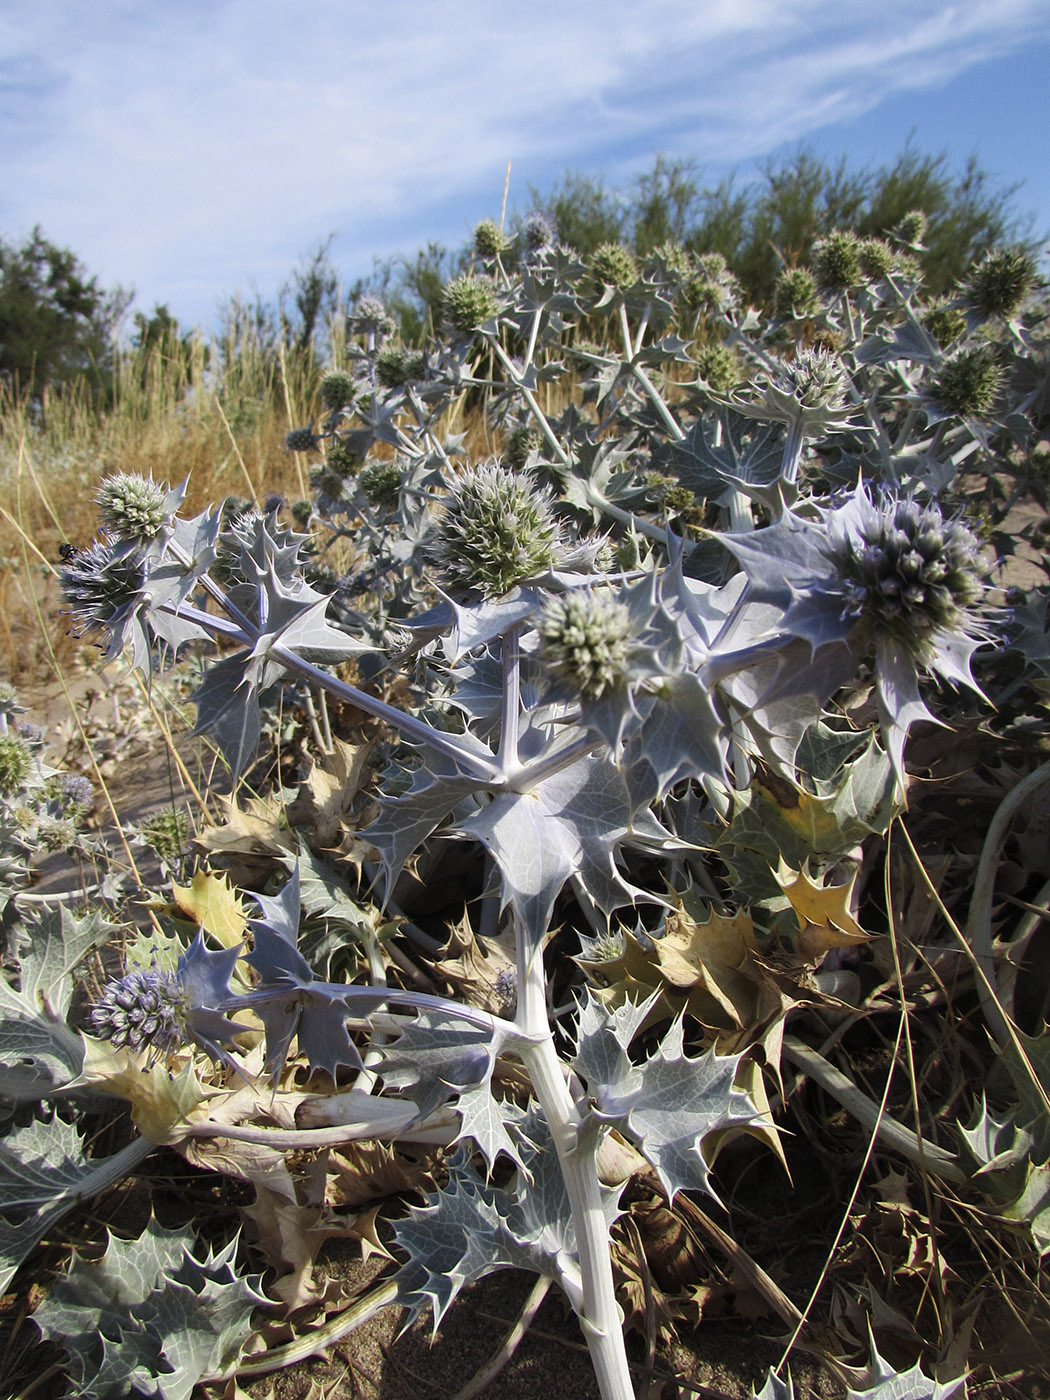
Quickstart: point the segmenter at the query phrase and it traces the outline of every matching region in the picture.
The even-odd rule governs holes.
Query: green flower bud
[[[970,300],[976,308],[989,316],[1010,317],[1018,310],[1036,279],[1037,272],[1035,262],[1025,249],[1019,245],[991,250],[971,270],[966,289]]]
[[[922,313],[922,320],[925,327],[941,347],[946,347],[966,334],[967,325],[966,318],[961,310],[941,301],[930,306]]]
[[[486,219],[481,221],[475,226],[473,239],[475,252],[479,257],[493,259],[499,257],[510,245],[510,239],[505,236],[493,220]]]
[[[567,682],[583,697],[597,699],[609,691],[627,688],[632,616],[626,604],[603,593],[575,590],[566,594],[550,598],[544,606],[539,623],[541,643],[539,656],[554,678]]]
[[[320,386],[321,399],[325,408],[332,412],[348,406],[352,403],[355,391],[353,379],[346,371],[330,370],[323,375]]]
[[[632,286],[638,279],[638,269],[633,255],[628,248],[621,244],[609,242],[599,246],[592,255],[589,262],[589,268],[592,279],[597,286],[605,285],[620,289]]]
[[[683,290],[684,301],[693,310],[718,315],[724,314],[736,308],[740,301],[740,287],[738,281],[729,269],[724,256],[715,251],[697,257],[695,275]]]
[[[385,461],[377,461],[362,469],[358,477],[360,487],[370,505],[379,508],[394,508],[399,504],[402,475],[400,468],[395,462]]]
[[[143,841],[154,851],[159,858],[169,864],[174,864],[180,857],[189,837],[189,822],[185,813],[174,809],[167,809],[144,821],[139,828],[139,833]]]
[[[505,453],[506,459],[512,469],[519,471],[524,468],[531,453],[541,447],[543,439],[539,429],[528,423],[516,425],[508,434],[505,443]]]
[[[0,795],[9,796],[20,790],[29,775],[32,759],[30,747],[23,739],[13,733],[0,733]]]
[[[878,238],[865,238],[860,245],[860,265],[865,278],[871,281],[879,281],[886,277],[895,265],[895,254],[889,244]]]
[[[716,394],[726,395],[741,384],[743,378],[742,365],[739,357],[733,349],[722,344],[715,343],[703,346],[695,355],[696,362],[700,379]]]
[[[838,230],[815,242],[812,254],[812,263],[819,285],[833,292],[847,291],[859,285],[863,279],[861,269],[861,240],[852,231]]]
[[[312,506],[310,500],[300,499],[293,502],[290,507],[290,513],[295,524],[300,530],[304,531],[308,528],[312,513]]]
[[[916,209],[909,211],[903,216],[893,232],[895,237],[904,244],[916,249],[921,249],[928,230],[928,217],[924,211]]]
[[[783,319],[803,320],[814,315],[819,307],[815,278],[808,269],[797,267],[783,269],[776,283],[774,306],[776,317]]]
[[[932,397],[949,412],[961,416],[982,416],[990,411],[999,393],[1002,382],[1002,370],[997,361],[994,347],[987,343],[956,351],[944,361],[932,387]]]
[[[171,494],[151,479],[131,474],[119,474],[102,481],[97,496],[102,527],[122,542],[154,540],[172,524],[173,512]]]
[[[497,314],[498,306],[494,284],[488,277],[468,274],[452,279],[444,288],[441,301],[442,318],[451,328],[462,335],[471,335]]]
[[[646,271],[653,275],[668,275],[673,279],[686,280],[693,276],[696,270],[695,260],[691,252],[680,244],[672,241],[667,241],[655,248],[646,257]]]
[[[467,468],[451,486],[436,533],[432,555],[445,572],[452,588],[475,590],[490,598],[502,596],[517,584],[541,575],[552,567],[561,538],[549,491],[540,488],[529,474],[512,472],[495,462]]]
[[[407,365],[408,352],[403,346],[390,344],[379,350],[375,360],[376,377],[382,385],[388,388],[399,388],[409,381]]]
[[[336,437],[328,441],[325,461],[327,468],[344,478],[355,474],[361,464],[361,459],[358,454],[351,450],[344,441]]]
[[[293,452],[312,452],[318,450],[320,440],[314,433],[311,426],[291,430],[287,435],[285,441],[286,450]]]

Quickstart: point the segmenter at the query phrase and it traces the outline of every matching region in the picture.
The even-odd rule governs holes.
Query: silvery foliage
[[[976,689],[972,654],[991,634],[982,563],[972,531],[939,501],[963,465],[1030,438],[1032,394],[949,415],[933,390],[946,355],[923,324],[917,284],[906,260],[848,292],[827,287],[805,331],[840,349],[796,352],[793,320],[770,321],[693,283],[708,275],[655,257],[628,284],[610,285],[573,253],[530,233],[516,272],[503,249],[486,263],[485,295],[457,299],[444,342],[394,363],[379,310],[360,320],[339,407],[289,441],[348,467],[319,476],[315,521],[330,543],[352,534],[359,563],[334,589],[314,587],[309,539],[283,526],[277,510],[178,517],[178,493],[136,487],[135,512],[150,532],[121,534],[110,486],[105,536],[67,562],[63,578],[75,625],[150,674],[160,653],[222,641],[195,694],[199,731],[215,738],[236,779],[254,760],[267,698],[283,683],[309,684],[385,722],[396,736],[376,817],[361,835],[378,852],[380,889],[389,898],[405,866],[435,837],[478,844],[489,858],[489,892],[517,962],[505,1016],[423,993],[324,981],[299,949],[300,881],[295,873],[278,896],[256,896],[249,992],[230,984],[236,956],[189,948],[164,992],[134,973],[106,993],[95,1026],[145,1046],[155,1021],[157,1054],[179,1033],[219,1061],[235,1056],[236,1013],[253,1007],[266,1029],[266,1071],[276,1079],[292,1051],[330,1075],[361,1069],[366,1049],[387,1097],[407,1104],[417,1127],[451,1104],[461,1124],[447,1184],[397,1225],[402,1301],[438,1321],[462,1285],[497,1267],[527,1267],[557,1279],[583,1321],[605,1400],[631,1396],[607,1242],[619,1194],[600,1185],[597,1154],[613,1128],[637,1146],[669,1192],[713,1189],[705,1138],[762,1121],[737,1079],[745,1055],[690,1054],[681,1019],[655,1040],[641,1032],[647,1005],[609,1006],[587,991],[573,1014],[552,1013],[543,955],[558,900],[570,892],[599,939],[624,906],[661,906],[665,889],[637,882],[642,859],[688,868],[715,813],[746,824],[748,784],[758,762],[793,779],[824,744],[857,751],[867,736],[821,717],[834,695],[874,680],[879,708],[864,756],[866,812],[842,802],[845,848],[903,798],[905,740],[914,721],[931,717],[928,680]],[[461,471],[462,441],[441,434],[442,415],[465,394],[483,392],[496,425],[530,425],[518,477],[493,464]],[[748,382],[721,398],[688,372],[699,320],[740,358]],[[363,676],[400,667],[423,702],[410,713],[334,676],[332,665],[353,658]],[[648,509],[653,472],[704,513],[704,529],[683,532]],[[1003,385],[1023,381],[1032,332],[1018,319],[996,323]],[[532,1085],[526,1106],[499,1099],[492,1087],[498,1057],[520,1061]],[[545,386],[582,374],[582,394],[556,417],[544,412]],[[746,840],[723,853],[730,872],[756,856]],[[504,1163],[499,1186],[477,1168]],[[828,784],[842,762],[815,763]],[[928,1394],[902,1377],[900,1395]],[[762,1394],[790,1393],[772,1376]]]

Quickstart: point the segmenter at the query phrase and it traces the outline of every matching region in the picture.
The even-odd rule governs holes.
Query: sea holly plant
[[[784,1024],[813,1005],[864,1012],[859,951],[872,941],[854,897],[859,869],[909,800],[908,743],[916,728],[986,703],[978,673],[987,644],[1011,636],[991,585],[993,559],[967,506],[966,473],[1017,470],[1037,438],[1047,335],[1030,268],[984,263],[954,301],[964,342],[943,350],[927,317],[919,266],[905,245],[833,235],[815,248],[813,269],[786,269],[771,316],[746,308],[723,262],[667,248],[642,261],[615,244],[580,259],[534,218],[514,237],[486,225],[475,240],[476,266],[445,289],[441,335],[422,352],[401,346],[381,302],[362,298],[349,322],[345,362],[321,381],[321,416],[289,434],[288,450],[313,454],[313,497],[286,516],[282,502],[182,516],[184,490],[121,474],[102,483],[100,539],[67,559],[61,576],[72,628],[152,676],[163,663],[196,667],[197,731],[218,745],[235,785],[252,774],[271,708],[296,695],[323,750],[303,788],[324,840],[268,820],[265,792],[230,801],[213,851],[269,853],[275,879],[199,905],[193,937],[132,960],[95,995],[64,1082],[41,1085],[39,1098],[88,1086],[128,1098],[140,1133],[255,1184],[254,1220],[296,1221],[294,1261],[272,1246],[279,1295],[309,1303],[325,1171],[293,1179],[290,1154],[367,1141],[434,1154],[401,1180],[424,1194],[393,1227],[398,1301],[436,1326],[464,1286],[497,1268],[525,1268],[558,1285],[580,1319],[603,1400],[634,1396],[611,1245],[633,1175],[673,1210],[684,1198],[720,1201],[718,1154],[748,1137],[782,1153],[771,1109],[785,1056],[842,1101],[890,1150],[960,1186],[971,1160],[897,1122]],[[224,1323],[196,1348],[195,1376],[221,1372],[256,1285],[234,1288],[229,1262],[150,1237],[156,1258],[141,1329],[107,1331],[94,1367],[117,1383],[177,1394],[160,1319],[215,1297]],[[469,461],[448,415],[469,403],[486,414],[506,453]],[[444,943],[411,917],[421,887],[455,908]],[[324,732],[325,706],[367,717],[359,754]],[[78,1263],[40,1326],[55,1337],[84,1270]],[[878,1353],[870,1374],[847,1362],[832,1356],[841,1378],[875,1377],[877,1396],[896,1384]],[[918,1366],[902,1372],[896,1394],[926,1393]],[[29,1158],[10,1140],[11,1177]],[[774,1374],[762,1394],[791,1393]]]

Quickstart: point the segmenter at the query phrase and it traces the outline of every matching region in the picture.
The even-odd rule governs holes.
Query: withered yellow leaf
[[[225,873],[197,872],[185,888],[173,883],[172,890],[177,911],[194,923],[199,924],[224,947],[233,948],[243,941],[247,925],[248,913],[238,892],[231,887]]]

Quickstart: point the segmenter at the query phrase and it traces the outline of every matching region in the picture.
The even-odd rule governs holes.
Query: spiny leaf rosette
[[[487,598],[499,597],[518,584],[542,575],[552,567],[561,541],[559,525],[553,513],[551,496],[527,474],[508,471],[495,461],[467,468],[451,487],[432,549],[434,560],[442,567],[452,588],[477,591]]]

